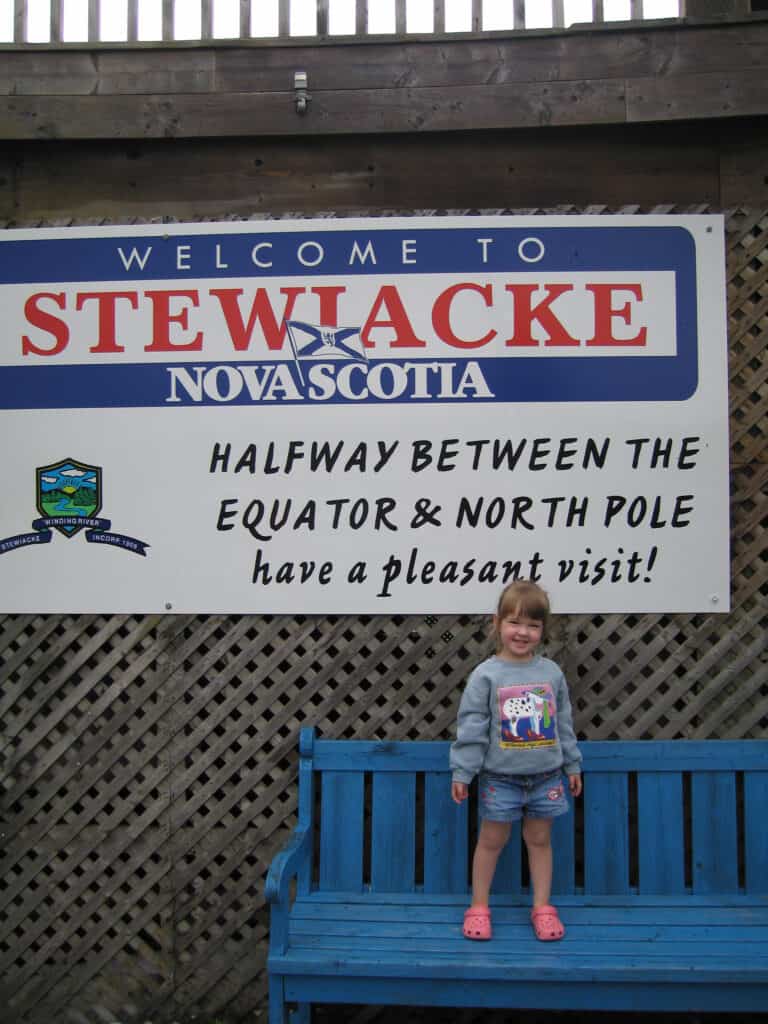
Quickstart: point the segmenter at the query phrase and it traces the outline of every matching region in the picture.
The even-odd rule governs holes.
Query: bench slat
[[[628,867],[628,791],[626,775],[614,775],[597,771],[586,776],[584,789],[585,819],[590,826],[584,830],[584,857],[585,887],[587,891],[597,893],[625,893],[629,891]]]
[[[463,892],[468,883],[468,808],[466,800],[460,807],[453,804],[447,777],[444,772],[429,772],[425,774],[424,867],[424,891],[430,894]]]
[[[745,886],[747,893],[764,893],[768,887],[768,827],[766,827],[766,811],[768,807],[768,772],[744,772]]]
[[[706,773],[694,773],[691,780],[692,854],[692,878],[694,891],[733,892],[738,891],[738,851],[736,789],[734,772],[719,771]]]
[[[414,773],[383,774],[379,773],[373,777],[371,859],[371,887],[373,891],[406,892],[415,891],[415,848],[416,778]]]
[[[522,845],[521,828],[519,823],[515,823],[512,828],[509,841],[499,857],[492,887],[493,893],[515,895],[522,893]],[[481,824],[478,820],[478,829]]]
[[[702,981],[715,981],[727,985],[740,981],[761,981],[764,985],[768,977],[768,957],[721,957],[714,942],[708,956],[702,958],[684,945],[677,947],[677,956],[666,946],[655,955],[647,950],[651,943],[638,943],[623,956],[605,955],[610,942],[605,939],[586,944],[574,942],[556,956],[538,948],[531,950],[531,935],[523,942],[511,943],[501,952],[498,945],[461,956],[453,950],[432,951],[421,949],[398,950],[396,939],[390,945],[390,957],[381,949],[367,949],[350,938],[347,943],[335,943],[326,949],[312,938],[305,947],[294,948],[291,956],[271,958],[272,965],[280,964],[287,974],[310,970],[317,975],[360,974],[395,977],[462,978],[475,982],[497,978],[515,982],[532,979],[583,982],[626,980],[668,984],[676,980],[692,980],[697,973]]]
[[[319,881],[322,888],[333,891],[361,888],[363,883],[363,837],[364,775],[362,771],[342,773],[332,771],[323,773],[320,839],[320,862]]]
[[[651,740],[647,741],[590,741],[582,744],[585,772],[669,771],[765,770],[768,745],[766,740],[676,740],[670,741]],[[447,771],[450,742],[446,741],[369,741],[357,740],[339,741],[316,739],[314,743],[314,765],[317,770],[356,771],[364,761],[369,771]]]
[[[723,925],[768,927],[768,902],[741,894],[717,899],[708,896],[674,895],[644,897],[631,895],[620,897],[564,897],[557,902],[571,920],[578,918],[603,926],[630,920],[643,924],[655,924],[662,920],[676,922],[684,920],[690,924],[719,926]],[[407,915],[409,920],[446,923],[460,923],[466,900],[464,894],[438,902],[419,893],[398,898],[392,894],[317,894],[295,901],[291,917],[296,920],[333,920],[343,917],[353,921],[396,921]],[[491,907],[499,920],[524,919],[530,903],[529,896],[505,897],[491,895]]]
[[[638,850],[639,868],[638,890],[643,893],[662,893],[666,892],[683,893],[685,889],[685,854],[683,809],[683,782],[681,773],[648,772],[637,776],[638,809],[638,832],[643,838]]]
[[[575,893],[575,839],[572,810],[570,814],[556,818],[553,824],[552,837],[553,855],[553,871],[552,890],[553,894],[558,896]]]
[[[736,929],[725,926],[696,925],[668,927],[665,932],[658,924],[639,924],[630,920],[629,911],[627,924],[610,925],[611,949],[606,949],[606,925],[580,924],[564,914],[568,937],[578,943],[579,951],[583,952],[589,943],[600,942],[607,958],[632,954],[679,956],[682,945],[689,945],[698,961],[704,955],[722,958],[722,942],[727,941],[731,947],[727,959],[743,956],[736,947],[745,943],[753,944],[766,938],[766,927],[755,926]],[[450,924],[451,935],[436,929],[433,924],[406,921],[361,925],[351,935],[349,924],[335,921],[324,922],[323,931],[318,933],[317,922],[311,924],[296,922],[293,933],[294,945],[298,948],[310,938],[313,944],[332,946],[343,939],[351,943],[364,941],[367,949],[392,948],[400,941],[402,950],[431,951],[460,955],[467,954],[466,940],[460,933],[460,916]],[[494,953],[502,956],[509,943],[530,943],[531,927],[524,908],[519,908],[516,922],[504,923],[498,914],[494,920]],[[768,952],[762,957],[768,970]]]
[[[737,986],[688,979],[675,985],[665,985],[662,971],[657,972],[658,985],[636,980],[628,970],[627,977],[594,985],[587,968],[584,979],[585,984],[550,976],[545,987],[538,978],[523,985],[514,980],[514,1006],[519,1009],[592,1010],[620,1010],[669,1011],[750,1012],[763,1007],[765,991],[763,984],[743,982]],[[448,970],[432,982],[424,978],[378,978],[371,975],[356,977],[351,968],[349,974],[336,977],[286,977],[286,997],[300,1002],[310,1000],[330,1003],[397,1004],[459,1007],[465,1006],[510,1009],[510,978],[483,980],[481,984],[472,984],[472,977],[457,977]]]

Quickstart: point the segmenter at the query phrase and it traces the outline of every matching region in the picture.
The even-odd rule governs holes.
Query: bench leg
[[[289,1016],[284,994],[284,982],[282,977],[275,977],[269,976],[269,1007],[268,1024],[289,1024]]]
[[[290,1024],[311,1024],[311,1003],[300,1003],[290,1015]]]

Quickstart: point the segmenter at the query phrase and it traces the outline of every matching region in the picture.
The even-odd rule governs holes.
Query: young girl
[[[472,902],[464,917],[463,935],[472,940],[491,939],[489,893],[497,861],[510,836],[511,823],[523,817],[522,834],[526,845],[533,895],[532,924],[536,937],[544,942],[562,938],[565,930],[550,899],[552,872],[551,828],[553,819],[569,810],[562,782],[562,771],[567,775],[570,793],[576,798],[581,792],[581,759],[573,728],[567,684],[558,665],[536,653],[547,626],[550,605],[546,593],[533,582],[516,581],[503,590],[493,622],[497,654],[485,660],[471,673],[459,707],[456,740],[451,746],[452,798],[458,804],[467,799],[469,782],[479,773],[479,794],[482,823],[473,859]]]

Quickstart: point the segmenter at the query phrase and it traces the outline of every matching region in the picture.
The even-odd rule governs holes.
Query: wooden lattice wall
[[[479,617],[428,615],[377,617],[0,615],[0,645],[3,797],[0,944],[3,982],[0,1015],[6,1024],[139,1022],[169,1020],[254,1020],[266,1012],[264,963],[268,925],[260,891],[265,869],[294,822],[297,730],[303,723],[315,723],[327,737],[449,738],[458,697],[469,668],[487,651],[486,626]],[[727,615],[576,616],[557,622],[550,652],[564,664],[571,683],[578,731],[585,738],[733,738],[765,736],[768,719],[768,679],[765,644],[766,544],[766,338],[768,331],[768,209],[735,209],[727,212],[728,303],[730,328],[733,611]],[[712,212],[664,207],[654,212]],[[363,1010],[356,1019],[371,1019],[375,1011]]]

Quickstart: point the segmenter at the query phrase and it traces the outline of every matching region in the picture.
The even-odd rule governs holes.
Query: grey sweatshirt
[[[536,655],[530,662],[514,663],[495,656],[482,662],[471,673],[461,700],[457,720],[457,739],[451,746],[450,761],[454,781],[469,783],[480,770],[509,775],[526,775],[563,769],[569,775],[581,772],[581,758],[573,727],[570,701],[566,681],[558,664],[546,658]]]

